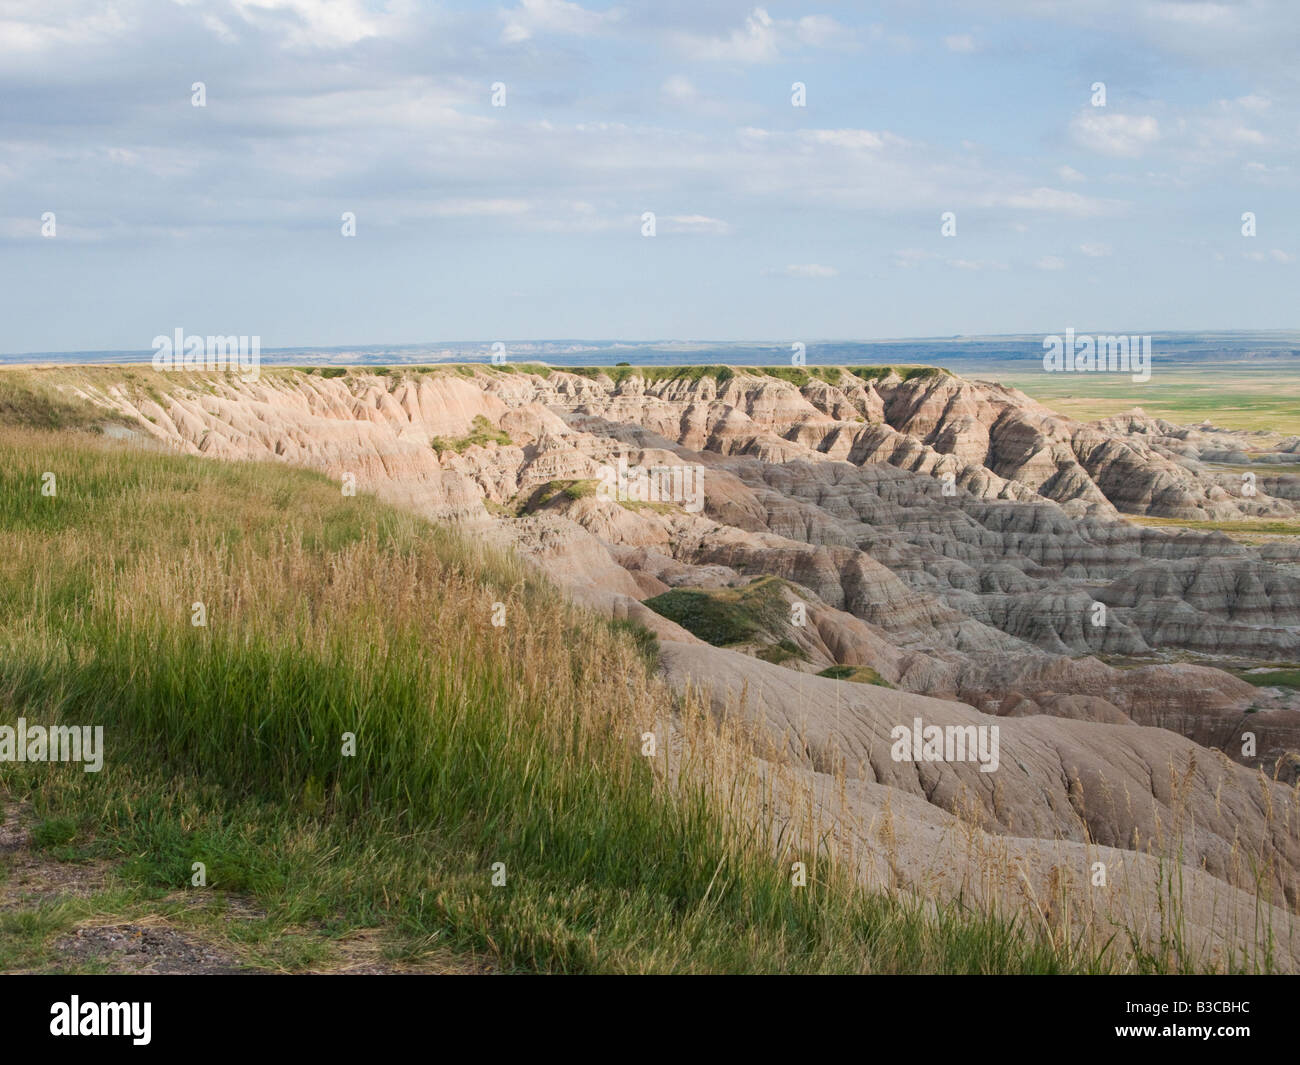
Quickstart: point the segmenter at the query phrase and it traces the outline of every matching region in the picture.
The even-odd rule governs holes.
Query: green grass
[[[29,371],[7,371],[0,375],[0,424],[22,424],[44,429],[57,430],[75,429],[91,430],[109,419],[97,412],[87,404],[79,401],[60,391],[54,384],[59,378],[49,371],[33,370]]]
[[[927,366],[883,365],[885,366],[858,366],[846,367],[848,372],[866,381],[876,380],[896,374],[906,381],[936,379],[952,375],[946,368]]]
[[[470,446],[485,446],[491,442],[505,447],[512,442],[508,434],[502,430],[494,429],[489,420],[483,415],[476,415],[471,424],[471,431],[462,437],[450,439],[435,436],[431,441],[431,447],[440,453],[446,451],[462,452]]]
[[[649,384],[678,381],[694,383],[706,378],[713,378],[720,386],[736,375],[736,368],[717,365],[635,367],[624,362],[612,367],[565,367],[562,371],[593,379],[603,376],[608,377],[617,386],[632,377],[639,377]]]
[[[1290,668],[1288,669],[1272,669],[1264,671],[1238,671],[1237,676],[1253,685],[1260,687],[1279,686],[1300,689],[1300,668]]]
[[[501,364],[489,364],[483,367],[485,369],[489,368],[498,372],[511,374],[516,373],[528,373],[548,378],[553,371],[551,367],[538,363],[503,363]]]
[[[776,577],[760,578],[741,588],[699,589],[677,588],[645,600],[644,605],[675,622],[699,638],[716,646],[729,646],[771,636],[783,629],[789,619],[789,608],[783,592],[785,584]]]
[[[630,637],[641,656],[647,668],[652,672],[658,668],[660,657],[660,648],[657,633],[639,622],[628,619],[617,619],[610,623],[612,629],[616,632],[625,634]]]
[[[971,372],[970,377],[994,377],[1005,384],[1016,387],[1062,414],[1082,420],[1093,420],[1116,415],[1139,406],[1148,414],[1179,424],[1198,424],[1204,420],[1229,429],[1274,432],[1289,435],[1300,434],[1300,408],[1293,399],[1300,387],[1300,371],[1281,363],[1255,367],[1245,363],[1199,364],[1195,367],[1163,368],[1157,353],[1149,382],[1135,383],[1126,374],[1061,374],[1011,369],[996,374]]]
[[[684,381],[692,384],[709,377],[720,387],[741,373],[774,378],[801,388],[815,379],[837,385],[845,371],[866,381],[875,381],[895,373],[907,381],[948,375],[948,371],[937,367],[882,366],[860,367],[818,366],[795,367],[791,366],[765,366],[753,367],[713,365],[636,367],[621,363],[613,367],[566,367],[563,371],[591,378],[606,376],[617,386],[634,375],[649,384]]]
[[[594,495],[596,490],[597,482],[592,479],[581,479],[579,480],[554,480],[538,487],[527,500],[523,508],[524,512],[531,513],[543,508],[562,497],[567,500],[574,501]]]
[[[77,899],[57,904],[35,906],[19,911],[0,912],[0,973],[31,968],[51,959],[49,944],[58,935],[70,929],[79,920],[89,915],[88,908]]]
[[[516,501],[514,511],[502,507],[499,512],[513,516],[535,513],[558,500],[566,500],[572,502],[595,495],[599,482],[594,479],[552,480],[534,490],[522,503]],[[646,512],[668,514],[681,510],[677,504],[624,499],[617,499],[618,506],[637,513]]]
[[[868,684],[892,688],[891,684],[884,680],[874,668],[865,666],[834,665],[818,673],[820,677],[851,682]]]
[[[55,817],[41,821],[32,827],[30,834],[31,847],[38,849],[52,848],[72,842],[77,833],[77,824],[69,818]]]
[[[75,763],[6,765],[4,797],[28,802],[53,852],[110,861],[136,898],[244,896],[266,912],[256,925],[257,949],[301,968],[316,952],[294,940],[303,926],[339,936],[351,929],[384,929],[394,956],[415,959],[437,952],[490,956],[503,969],[551,972],[1047,972],[1108,967],[1106,958],[1071,955],[1028,926],[948,905],[933,909],[863,892],[819,849],[774,855],[770,825],[745,821],[690,765],[666,778],[640,753],[641,735],[674,712],[668,692],[651,674],[648,637],[573,609],[523,565],[364,497],[345,498],[327,478],[270,464],[224,464],[55,434],[0,429],[0,720],[103,725],[108,748],[102,773],[85,773]],[[15,966],[48,945],[68,916],[31,910],[0,921],[0,961]],[[771,593],[752,585],[735,596],[761,615]],[[809,862],[808,887],[789,884],[792,857]],[[43,470],[58,472],[58,497],[40,495]],[[208,887],[190,887],[193,862],[207,865]],[[207,626],[190,624],[194,601],[207,605]],[[506,887],[490,883],[495,862],[506,864]],[[344,734],[356,735],[356,755],[343,755]]]
[[[1205,520],[1189,520],[1172,518],[1137,516],[1128,515],[1128,519],[1134,523],[1154,527],[1171,527],[1207,531],[1216,531],[1232,534],[1300,535],[1300,522],[1284,520],[1262,519],[1251,519],[1227,521]]]
[[[793,641],[787,638],[783,638],[775,643],[766,645],[755,652],[755,656],[764,661],[774,664],[782,664],[792,659],[801,660],[806,660],[807,656]]]

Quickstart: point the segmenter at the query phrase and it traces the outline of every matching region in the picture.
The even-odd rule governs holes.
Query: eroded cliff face
[[[1297,477],[1268,470],[1300,450],[1300,440],[1173,425],[1135,413],[1084,426],[1010,389],[937,372],[827,372],[800,385],[758,372],[611,375],[445,368],[433,372],[353,370],[341,377],[275,369],[256,382],[152,375],[150,389],[72,378],[80,396],[126,417],[156,443],[215,458],[288,461],[520,550],[586,605],[648,625],[663,641],[665,670],[682,689],[698,685],[769,731],[815,782],[836,766],[857,790],[844,807],[879,810],[882,795],[896,794],[920,840],[930,840],[939,819],[969,808],[990,837],[1068,845],[1073,863],[1090,847],[1173,854],[1229,891],[1252,891],[1266,881],[1274,901],[1295,907],[1300,860],[1295,784],[1300,767],[1300,709],[1285,689],[1257,688],[1215,666],[1300,662],[1300,540],[1281,536],[1253,546],[1214,532],[1136,525],[1128,516],[1189,521],[1294,520],[1300,507]],[[767,576],[780,599],[762,637],[712,647],[644,603],[672,589],[732,592]],[[1005,739],[1001,769],[986,775],[970,764],[902,763],[890,759],[890,730],[917,719],[1000,726]],[[618,499],[597,490],[621,461],[630,469],[697,470],[700,498]],[[813,676],[834,665],[866,668],[892,689]],[[936,875],[919,850],[890,874],[930,883]],[[1042,876],[1054,866],[1035,851]]]

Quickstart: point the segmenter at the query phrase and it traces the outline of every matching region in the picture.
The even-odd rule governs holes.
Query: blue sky
[[[1021,332],[1295,328],[1300,255],[1300,11],[1293,0],[994,0],[922,4],[623,2],[426,3],[421,0],[0,0],[0,351],[148,350],[154,335],[173,332],[260,335],[264,347],[540,338],[840,339]],[[806,84],[807,107],[791,106],[792,83]],[[341,236],[342,212],[356,214],[356,237]],[[656,213],[656,236],[641,236],[644,211]],[[1244,211],[1255,212],[1257,236],[1241,235]],[[940,235],[945,211],[956,213],[956,236]],[[1092,106],[1092,83],[1105,82],[1106,106]],[[191,106],[195,81],[206,85],[206,107]],[[506,85],[505,107],[491,106],[495,82]],[[55,236],[41,234],[45,212],[55,213]]]

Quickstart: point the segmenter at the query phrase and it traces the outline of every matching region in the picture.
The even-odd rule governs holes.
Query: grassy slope
[[[450,534],[365,498],[343,498],[333,481],[280,466],[238,465],[147,452],[77,434],[0,429],[0,720],[104,725],[108,751],[103,772],[89,775],[75,765],[4,765],[0,792],[35,809],[37,839],[66,861],[108,860],[115,870],[112,892],[72,905],[28,905],[0,916],[0,969],[50,966],[54,934],[79,921],[152,911],[192,919],[271,965],[291,970],[318,961],[332,940],[360,929],[383,929],[391,955],[413,959],[436,951],[489,956],[501,968],[547,971],[1052,971],[1100,962],[1066,957],[1031,930],[946,909],[933,916],[853,888],[826,860],[811,863],[807,888],[791,887],[788,861],[731,821],[723,803],[697,786],[666,784],[640,752],[640,736],[668,712],[668,696],[650,673],[634,635],[572,610],[516,563],[480,552]],[[255,903],[265,918],[225,924],[189,900],[201,898]],[[188,887],[194,861],[206,863],[208,888]],[[40,494],[43,472],[57,473],[58,496]],[[491,887],[492,863],[505,862],[507,886]],[[341,756],[344,732],[357,735],[356,757]],[[206,605],[207,626],[191,625],[194,602]],[[505,626],[491,624],[493,603],[505,604]]]
[[[822,671],[817,675],[830,679],[843,680],[848,682],[868,684],[892,688],[891,684],[883,679],[873,667],[865,666],[834,665]]]
[[[699,638],[717,646],[728,646],[784,632],[789,613],[788,603],[782,592],[785,584],[776,577],[757,578],[743,587],[707,589],[676,588],[645,600],[645,604],[657,613],[677,623]]]

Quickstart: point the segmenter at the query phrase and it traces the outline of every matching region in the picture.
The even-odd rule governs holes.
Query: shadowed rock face
[[[230,459],[277,459],[356,479],[357,488],[438,519],[455,521],[530,555],[579,601],[647,625],[664,640],[666,669],[682,685],[728,676],[734,703],[746,670],[766,694],[741,712],[773,729],[803,731],[809,742],[789,754],[820,773],[838,751],[862,786],[894,788],[949,812],[967,792],[983,811],[981,829],[999,835],[1161,850],[1177,807],[1196,824],[1184,859],[1215,878],[1252,891],[1233,864],[1244,852],[1268,859],[1273,884],[1293,906],[1300,855],[1295,846],[1294,792],[1230,760],[1294,781],[1300,714],[1292,692],[1254,687],[1213,664],[1300,663],[1300,540],[1281,536],[1255,547],[1215,532],[1136,525],[1125,515],[1190,521],[1297,520],[1298,478],[1266,468],[1296,455],[1296,440],[1173,425],[1135,412],[1088,426],[1060,416],[1013,389],[936,372],[827,373],[800,386],[753,371],[677,378],[481,371],[383,376],[356,371],[336,379],[278,370],[249,385],[230,380],[181,387],[160,374],[156,399],[85,385],[83,396],[139,420],[141,432],[184,451]],[[997,774],[898,765],[889,759],[888,728],[914,710],[1002,723],[1010,747]],[[761,577],[780,578],[781,618],[724,652],[644,603],[674,588],[732,593]],[[622,456],[630,467],[701,468],[702,510],[670,500],[603,499],[593,484]],[[833,665],[867,667],[894,690],[809,676]],[[476,419],[507,435],[510,444],[472,442]],[[1215,464],[1260,464],[1248,493],[1240,471]],[[1187,794],[1161,793],[1173,767]]]

